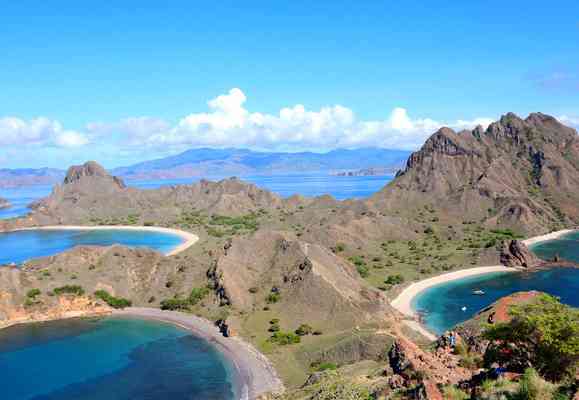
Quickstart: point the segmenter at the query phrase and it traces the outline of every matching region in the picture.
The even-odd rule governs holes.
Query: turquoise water
[[[139,319],[119,318],[96,319],[78,319],[16,326],[0,331],[0,384],[2,400],[131,400],[135,399],[152,400],[232,400],[235,396],[233,366],[214,348],[207,342],[192,335],[186,330],[167,324]]]
[[[562,302],[579,308],[579,269],[569,268],[553,268],[529,273],[501,273],[481,275],[453,281],[429,288],[414,298],[412,304],[415,310],[422,314],[424,323],[430,330],[436,333],[441,333],[455,325],[472,317],[479,311],[501,298],[510,294],[521,291],[538,290],[560,297]],[[473,295],[472,291],[479,289],[485,290],[485,296]],[[462,311],[462,307],[466,307],[466,311]]]
[[[95,245],[106,246],[116,244],[120,244],[132,247],[148,247],[163,253],[167,253],[182,243],[183,239],[173,234],[148,231],[128,230],[112,230],[35,230],[0,233],[0,265],[12,263],[19,264],[29,259],[57,254],[78,245]]]
[[[509,272],[488,274],[460,279],[432,287],[424,291],[415,297],[412,302],[412,307],[421,314],[424,323],[432,332],[441,333],[457,324],[470,318],[483,309],[502,297],[521,291],[538,290],[560,297],[561,301],[575,307],[579,307],[579,268],[554,268],[528,272]],[[543,259],[551,259],[556,255],[570,261],[579,262],[579,233],[575,232],[557,239],[540,243],[531,247],[532,251]],[[472,294],[473,290],[484,289],[485,295],[481,296]],[[463,312],[462,307],[467,307]]]
[[[324,174],[295,174],[293,175],[251,176],[240,177],[246,181],[251,182],[262,188],[269,190],[283,197],[288,197],[294,194],[300,194],[306,196],[316,196],[329,194],[339,200],[350,198],[358,198],[367,197],[378,191],[394,178],[390,175],[380,176],[367,176],[341,177]],[[0,188],[0,196],[9,200],[14,207],[0,210],[0,219],[4,219],[22,216],[30,211],[27,207],[32,201],[48,196],[51,191],[51,187],[46,185],[38,185],[7,189]],[[198,181],[202,178],[193,178],[189,179],[158,180],[144,181],[128,181],[128,185],[143,189],[153,189],[164,186],[183,184],[190,184]],[[210,180],[217,180],[227,178],[224,176],[204,177]]]
[[[530,247],[533,252],[539,257],[547,260],[553,258],[556,254],[562,259],[579,263],[579,232],[572,232],[554,240],[551,240],[539,243]]]

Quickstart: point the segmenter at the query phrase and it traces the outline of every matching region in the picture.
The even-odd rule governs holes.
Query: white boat
[[[475,295],[485,295],[485,292],[484,291],[479,289],[480,290],[473,290],[472,294]]]

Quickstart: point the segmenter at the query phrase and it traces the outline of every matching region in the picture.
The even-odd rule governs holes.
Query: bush
[[[335,253],[339,253],[344,251],[346,249],[346,245],[343,243],[337,243],[334,249],[335,249]]]
[[[209,294],[210,290],[209,288],[205,287],[201,287],[199,288],[193,288],[189,296],[189,302],[192,306],[196,304]]]
[[[296,334],[300,336],[303,336],[311,334],[313,332],[313,328],[310,325],[306,324],[301,324],[295,331]]]
[[[275,292],[276,293],[270,293],[266,298],[266,302],[269,304],[273,304],[278,302],[281,300],[281,296],[279,293]]]
[[[133,304],[130,300],[123,298],[114,297],[104,290],[99,290],[94,292],[94,296],[102,300],[110,306],[114,308],[119,309],[129,307]]]
[[[312,365],[313,368],[317,371],[324,371],[331,370],[335,370],[339,367],[334,363],[328,362],[323,362],[321,363]]]
[[[525,370],[525,372],[520,380],[519,387],[514,399],[525,400],[552,400],[555,390],[553,385],[547,382],[540,377],[536,370],[529,368]]]
[[[276,332],[271,336],[270,341],[279,345],[285,345],[296,344],[301,342],[301,340],[300,336],[290,332],[283,332],[280,331]]]
[[[54,289],[53,291],[56,295],[69,294],[80,296],[84,295],[85,291],[84,290],[81,286],[77,285],[64,285],[66,286],[59,287]]]
[[[533,367],[543,376],[550,380],[558,381],[573,373],[579,365],[579,310],[562,304],[555,298],[545,293],[535,298],[531,303],[512,306],[509,311],[512,318],[509,322],[498,323],[489,327],[484,333],[484,337],[494,343],[485,354],[485,361],[488,365],[495,362],[521,371],[529,365]]]
[[[357,265],[356,267],[357,271],[362,278],[365,278],[369,276],[369,271],[366,265]]]
[[[404,282],[404,278],[402,275],[398,274],[393,274],[395,275],[389,275],[385,281],[383,281],[387,284],[392,285],[400,284]]]
[[[190,306],[189,300],[187,299],[183,299],[174,298],[170,299],[166,299],[161,301],[160,306],[162,310],[188,310]]]
[[[36,289],[30,289],[27,293],[27,297],[31,299],[35,299],[37,296],[41,294],[41,292],[39,289],[35,288]]]

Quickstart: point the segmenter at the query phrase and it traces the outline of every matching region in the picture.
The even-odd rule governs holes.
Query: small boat
[[[463,312],[467,310],[467,307],[465,306],[464,305],[461,309]]]
[[[485,292],[483,290],[479,289],[477,290],[473,290],[472,294],[475,295],[485,295]]]

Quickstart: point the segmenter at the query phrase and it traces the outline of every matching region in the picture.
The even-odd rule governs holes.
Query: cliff
[[[474,129],[456,132],[448,128],[442,128],[431,136],[419,150],[410,156],[404,169],[398,173],[396,179],[370,199],[370,204],[393,211],[415,206],[430,205],[444,212],[450,220],[482,220],[488,226],[511,227],[523,232],[537,233],[576,223],[579,219],[579,193],[574,189],[579,183],[579,141],[576,130],[565,126],[552,117],[541,113],[532,113],[525,120],[512,113],[508,113],[484,129],[480,126]]]

